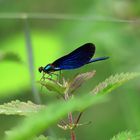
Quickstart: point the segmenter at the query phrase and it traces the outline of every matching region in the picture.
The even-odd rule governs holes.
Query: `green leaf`
[[[95,71],[90,71],[92,72],[81,73],[83,74],[78,74],[73,80],[68,83],[68,85],[67,90],[66,88],[67,93],[72,93],[81,86],[82,86],[82,85],[85,81],[90,79],[91,78],[95,75]]]
[[[61,119],[67,115],[67,113],[79,110],[83,110],[104,100],[104,96],[101,94],[105,93],[103,94],[110,92],[111,90],[116,88],[123,83],[137,76],[140,76],[140,74],[136,73],[130,73],[132,74],[126,73],[128,74],[120,74],[123,76],[117,75],[119,76],[115,76],[116,78],[120,77],[124,77],[117,79],[117,80],[112,77],[112,78],[109,78],[110,80],[105,83],[108,85],[104,86],[100,86],[103,87],[95,93],[98,95],[88,94],[86,94],[80,97],[74,98],[66,102],[64,101],[55,102],[54,104],[48,106],[36,114],[30,116],[20,123],[20,125],[13,129],[13,131],[8,134],[6,138],[6,140],[29,140],[42,132],[47,129],[53,124],[58,122]],[[111,81],[110,81],[111,79],[113,80]],[[108,90],[103,90],[106,89]],[[112,87],[113,85],[113,89]]]
[[[10,52],[0,52],[0,61],[9,61],[22,62],[20,58],[17,54]]]
[[[62,94],[63,95],[66,88],[66,87],[60,84],[59,83],[52,80],[45,80],[47,81],[43,80],[45,81],[38,81],[38,84],[39,82],[42,86],[46,87],[49,91],[55,92],[59,94]]]
[[[100,93],[101,94],[109,93],[110,92],[114,89],[120,86],[124,83],[130,80],[131,79],[135,78],[136,77],[140,76],[140,73],[120,73],[122,74],[117,74],[113,76],[111,76],[108,78],[103,82],[99,83],[99,85],[98,85],[93,89],[91,93],[96,94]]]
[[[9,103],[6,103],[2,105],[0,105],[0,114],[11,115],[24,115],[26,116],[31,114],[32,113],[36,113],[41,110],[44,106],[42,105],[37,105],[33,103],[30,101],[29,100],[26,104],[26,102],[22,102],[18,100],[14,101],[13,101]]]
[[[21,122],[20,125],[19,125],[12,130],[13,131],[8,132],[8,134],[6,138],[6,140],[30,140],[37,135],[49,128],[52,124],[56,123],[61,119],[66,116],[67,113],[70,112],[80,110],[82,110],[94,104],[100,103],[98,102],[103,100],[102,99],[102,98],[98,96],[94,96],[94,99],[93,96],[94,95],[88,94],[89,95],[85,94],[87,95],[80,98],[78,98],[72,99],[66,102],[64,101],[55,102],[54,104],[48,106],[36,114],[30,116]]]
[[[140,140],[140,133],[133,133],[130,131],[124,131],[126,132],[122,132],[112,138],[111,140]]]

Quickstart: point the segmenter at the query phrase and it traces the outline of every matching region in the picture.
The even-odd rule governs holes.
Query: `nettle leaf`
[[[140,73],[120,73],[122,74],[117,74],[113,76],[111,76],[108,78],[103,82],[99,83],[99,85],[98,85],[93,89],[91,93],[96,94],[100,93],[103,94],[111,92],[112,90],[118,87],[124,83],[130,80],[131,79],[135,78],[136,77],[140,76]]]
[[[92,72],[88,72],[80,74],[79,74],[76,76],[75,76],[73,80],[68,83],[68,85],[67,90],[66,88],[67,93],[72,93],[81,86],[82,86],[82,85],[85,81],[90,79],[95,75],[96,71],[90,71]]]
[[[24,115],[26,116],[31,114],[32,113],[36,113],[40,111],[44,106],[43,105],[39,105],[35,104],[30,101],[29,100],[26,104],[26,102],[22,102],[18,100],[14,101],[8,103],[4,103],[3,105],[0,105],[0,114],[11,115]]]
[[[111,140],[140,140],[140,133],[133,133],[130,131],[124,131],[126,132],[122,132],[113,137]]]
[[[63,95],[66,88],[66,87],[55,81],[51,80],[45,80],[43,81],[38,81],[38,83],[39,83],[43,86],[47,88],[49,91],[59,93],[57,94],[62,94]]]
[[[17,54],[10,52],[0,52],[0,61],[9,61],[22,62],[20,58]]]
[[[82,110],[86,109],[91,106],[104,101],[105,97],[103,94],[108,93],[112,90],[116,88],[127,81],[140,75],[139,73],[128,73],[124,74],[116,75],[114,79],[114,77],[109,78],[109,80],[106,80],[105,84],[104,84],[100,86],[96,86],[100,88],[99,89],[93,90],[92,93],[96,93],[98,95],[89,94],[85,94],[80,97],[73,98],[67,101],[68,102],[62,101],[58,101],[53,104],[49,105],[45,108],[36,114],[34,114],[30,116],[24,120],[7,135],[6,136],[6,140],[29,140],[37,135],[41,133],[47,129],[52,125],[55,123],[56,123],[64,117],[70,112],[73,112],[78,110]]]
[[[39,112],[30,116],[26,118],[16,127],[11,131],[7,133],[5,140],[30,140],[36,136],[37,135],[48,129],[50,126],[59,121],[64,117],[66,116],[68,112],[76,111],[78,110],[82,110],[90,106],[98,103],[104,100],[99,96],[95,96],[92,99],[93,95],[89,94],[85,94],[84,96],[81,96],[81,98],[73,98],[66,102],[67,101],[58,101],[53,104],[49,105],[45,108]]]

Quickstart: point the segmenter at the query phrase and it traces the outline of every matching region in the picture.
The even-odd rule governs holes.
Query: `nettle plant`
[[[28,102],[14,101],[0,105],[0,114],[11,115],[19,115],[26,116],[24,120],[17,126],[9,131],[10,130],[6,131],[5,136],[5,140],[47,140],[51,139],[52,140],[57,140],[51,136],[46,136],[42,133],[51,127],[50,126],[55,124],[61,129],[70,131],[70,136],[71,140],[75,140],[76,138],[75,129],[80,126],[86,124],[79,123],[80,118],[83,112],[91,106],[101,102],[106,101],[105,95],[109,93],[129,80],[134,78],[140,76],[140,73],[125,73],[117,74],[108,78],[104,81],[93,87],[93,89],[88,93],[84,94],[80,96],[75,96],[77,89],[81,87],[87,80],[91,79],[95,75],[95,71],[89,71],[91,72],[82,73],[77,75],[70,80],[65,80],[64,76],[61,80],[57,81],[55,80],[49,79],[38,81],[40,85],[47,89],[47,91],[54,92],[62,98],[56,102],[56,101],[49,105],[38,105],[29,101]],[[127,139],[136,140],[140,139],[140,135],[137,133],[133,133],[129,131],[125,131],[112,138],[112,140],[121,140]],[[73,117],[73,113],[79,111],[79,115],[75,118]],[[68,116],[67,121],[63,121],[66,116]]]

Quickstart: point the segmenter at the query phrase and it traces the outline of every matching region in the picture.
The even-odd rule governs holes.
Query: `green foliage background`
[[[113,74],[124,72],[139,72],[140,68],[139,61],[139,56],[140,48],[139,44],[140,36],[140,7],[139,9],[140,1],[136,0],[135,1],[127,0],[89,0],[53,1],[55,0],[49,1],[42,0],[42,1],[33,0],[16,1],[4,0],[0,2],[0,104],[16,99],[24,101],[30,100],[34,102],[32,92],[27,53],[25,39],[25,24],[24,19],[14,19],[6,17],[6,15],[20,13],[45,15],[45,18],[29,18],[28,21],[32,43],[33,56],[34,62],[34,72],[36,81],[40,79],[41,75],[37,70],[39,66],[43,66],[49,63],[87,42],[93,42],[96,46],[96,52],[95,57],[102,56],[110,56],[110,59],[107,61],[91,64],[76,70],[70,71],[64,71],[63,74],[69,79],[77,73],[89,71],[95,69],[96,73],[95,77],[86,83],[83,87],[78,90],[79,94],[85,94],[91,90],[96,84]],[[108,102],[92,107],[85,112],[81,120],[83,122],[92,121],[92,124],[87,126],[76,129],[77,139],[88,139],[107,140],[120,132],[128,130],[136,131],[140,129],[140,104],[139,100],[140,96],[139,79],[128,83],[125,86],[113,91]],[[4,131],[10,129],[18,124],[23,117],[7,116],[0,115],[0,136],[2,139],[4,135]],[[69,133],[65,131],[65,133],[54,125],[48,133],[56,137],[64,137],[69,138]],[[17,55],[22,62],[14,61],[11,59],[1,59],[1,53],[13,53]],[[54,97],[46,96],[50,94],[49,92],[46,94],[40,93],[42,102],[45,103],[52,102]],[[59,14],[63,14],[63,18],[59,18]],[[37,83],[36,85],[39,91],[40,89]],[[54,13],[49,17],[46,15]]]

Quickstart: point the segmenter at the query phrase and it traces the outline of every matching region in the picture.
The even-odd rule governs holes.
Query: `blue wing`
[[[67,55],[64,56],[58,59],[51,64],[53,65],[55,70],[73,69],[78,68],[88,63],[89,63],[89,62],[93,56],[95,52],[95,45],[91,43],[87,43],[80,47],[75,50]]]

